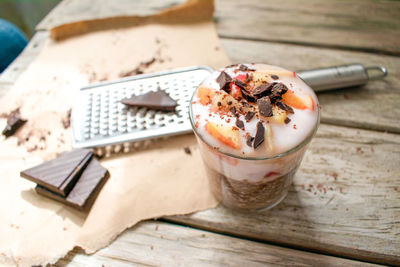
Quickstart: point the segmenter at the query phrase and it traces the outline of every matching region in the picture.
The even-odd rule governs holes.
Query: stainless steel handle
[[[354,86],[358,86],[366,84],[369,80],[374,79],[379,79],[385,77],[388,73],[385,67],[379,66],[365,67],[360,64],[351,64],[345,65],[332,67],[308,70],[301,71],[297,71],[296,74],[306,82],[314,91],[318,92],[327,90],[336,89]]]

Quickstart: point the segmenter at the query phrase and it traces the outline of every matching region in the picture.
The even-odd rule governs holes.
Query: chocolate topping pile
[[[269,75],[273,82],[268,82],[267,79],[260,79],[254,72],[255,70],[241,64],[234,71],[234,73],[239,71],[248,72],[244,75],[239,75],[233,78],[223,70],[216,80],[221,90],[219,93],[222,94],[221,99],[230,99],[224,102],[228,107],[222,107],[221,101],[217,101],[218,112],[222,108],[238,117],[241,113],[247,122],[251,121],[255,116],[259,119],[255,136],[247,136],[247,145],[251,147],[256,148],[263,143],[265,129],[263,123],[269,123],[268,119],[274,116],[274,112],[285,112],[288,114],[294,114],[293,108],[282,102],[282,95],[286,93],[288,89],[286,85],[280,82],[274,82],[280,78],[276,74]],[[243,131],[245,127],[243,122],[237,118],[235,125]],[[283,123],[289,124],[290,120],[287,116]]]

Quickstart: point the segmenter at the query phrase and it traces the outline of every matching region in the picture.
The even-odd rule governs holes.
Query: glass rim
[[[192,102],[194,101],[194,97],[197,91],[198,87],[197,87],[192,96],[189,105],[189,116],[192,129],[196,136],[204,143],[212,149],[226,156],[242,160],[250,160],[254,161],[255,160],[269,160],[282,158],[295,152],[299,150],[308,144],[312,139],[315,135],[318,129],[320,122],[320,108],[319,104],[316,105],[318,113],[317,116],[317,120],[312,130],[299,144],[292,148],[281,153],[272,156],[264,157],[244,157],[236,155],[216,149],[206,142],[202,136],[197,132],[197,128],[195,127],[195,123],[193,120]]]

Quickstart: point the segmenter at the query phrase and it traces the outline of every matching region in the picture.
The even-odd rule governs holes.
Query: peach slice
[[[230,147],[235,149],[239,149],[241,148],[239,131],[237,130],[233,130],[232,127],[215,124],[211,122],[207,122],[205,126],[206,131],[213,137],[222,143]]]
[[[288,90],[285,94],[282,95],[282,101],[286,104],[294,108],[299,109],[308,109],[313,110],[314,108],[314,103],[313,98],[309,95],[300,96],[295,94],[292,90]]]
[[[222,111],[227,112],[233,107],[238,108],[238,102],[233,96],[229,94],[224,91],[218,91],[220,92],[216,92],[215,96],[212,99],[212,105],[211,110],[216,112],[218,111]]]
[[[200,104],[204,105],[204,106],[210,103],[211,103],[211,99],[214,95],[216,91],[214,89],[203,86],[199,86],[199,87],[197,90],[197,96],[199,99]]]

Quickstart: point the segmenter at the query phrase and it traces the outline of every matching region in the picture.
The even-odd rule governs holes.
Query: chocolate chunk
[[[107,180],[109,176],[109,172],[103,167],[101,165],[97,160],[93,158],[81,174],[79,179],[73,188],[66,197],[61,196],[51,191],[40,185],[37,185],[35,189],[37,193],[61,202],[68,205],[81,210],[89,210],[91,205],[93,204],[96,197]]]
[[[249,93],[244,89],[241,88],[241,92],[244,99],[245,99],[249,102],[253,102],[252,103],[256,102],[256,99]]]
[[[246,143],[249,147],[253,147],[253,145],[254,137],[253,137],[249,135],[248,135],[246,139]]]
[[[270,101],[269,97],[264,97],[257,100],[257,103],[259,110],[260,115],[267,117],[269,117],[273,116],[271,101]]]
[[[174,111],[178,103],[173,99],[163,90],[158,89],[156,92],[152,91],[145,94],[136,96],[134,94],[132,97],[123,99],[121,101],[123,104],[131,106],[144,107],[151,109],[157,110],[170,111]]]
[[[64,196],[68,195],[68,194],[74,186],[83,171],[94,154],[89,149],[77,149],[69,152],[63,153],[55,159],[43,163],[35,167],[25,170],[20,173],[21,176],[36,183],[57,194]]]
[[[7,124],[2,133],[5,137],[7,137],[11,136],[22,126],[28,121],[21,118],[19,108],[10,113],[7,117]]]
[[[239,80],[235,79],[234,82],[234,84],[238,86],[240,88],[246,90],[247,84]]]
[[[186,154],[191,155],[191,151],[189,147],[184,147],[184,151]]]
[[[236,108],[235,107],[231,107],[230,110],[230,112],[236,116],[237,115],[236,112]]]
[[[286,117],[284,121],[285,123],[286,124],[287,124],[292,120],[288,117]]]
[[[264,139],[264,134],[265,130],[263,124],[260,122],[258,122],[257,125],[257,129],[256,134],[254,138],[254,142],[253,146],[255,150],[259,145],[261,145],[263,143]]]
[[[220,89],[227,91],[229,94],[229,85],[232,80],[232,78],[224,71],[223,70],[217,78],[216,81],[219,83]]]
[[[270,97],[271,103],[274,103],[282,99],[282,95],[289,89],[282,83],[275,83],[271,90],[271,93],[269,97]]]
[[[280,77],[274,74],[272,74],[271,77],[273,80],[278,80],[279,78]]]
[[[255,113],[256,112],[252,112],[251,111],[247,112],[245,116],[245,120],[248,122],[249,121],[254,117]]]
[[[257,87],[252,91],[252,95],[256,97],[256,98],[260,98],[269,95],[271,92],[272,87],[276,84],[272,83],[265,83],[267,84],[263,84]]]
[[[291,107],[280,101],[279,101],[274,104],[283,110],[287,111],[288,113],[292,113],[293,115],[294,111]]]
[[[239,128],[243,130],[244,130],[244,122],[239,119],[236,119],[235,125]]]

